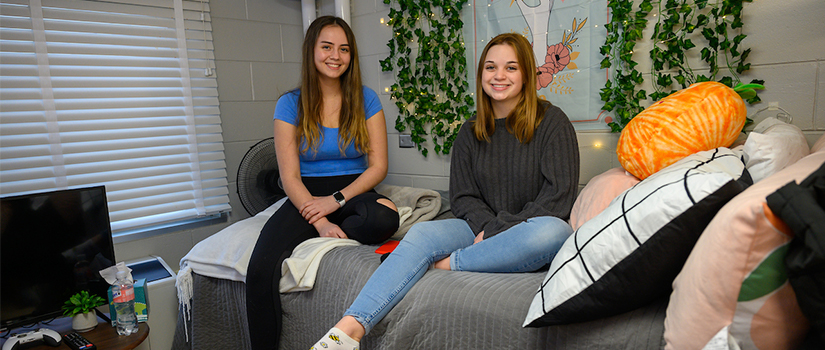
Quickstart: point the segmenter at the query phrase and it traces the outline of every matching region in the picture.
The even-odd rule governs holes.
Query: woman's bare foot
[[[438,261],[434,263],[434,268],[438,269],[447,270],[451,270],[450,265],[449,256],[445,258]]]

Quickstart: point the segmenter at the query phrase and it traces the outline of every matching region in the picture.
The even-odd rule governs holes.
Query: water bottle
[[[137,332],[138,328],[134,304],[134,287],[133,282],[126,277],[126,271],[118,271],[116,274],[116,280],[113,286],[112,291],[114,306],[116,314],[117,333],[120,335],[129,335]]]

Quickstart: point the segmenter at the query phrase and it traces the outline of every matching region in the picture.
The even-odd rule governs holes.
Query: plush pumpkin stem
[[[739,83],[734,89],[735,92],[740,95],[741,98],[746,101],[756,96],[757,94],[755,90],[763,90],[764,86],[760,84],[753,83],[745,84]]]

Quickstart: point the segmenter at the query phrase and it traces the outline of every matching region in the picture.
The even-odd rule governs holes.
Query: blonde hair
[[[300,88],[300,102],[298,106],[298,139],[305,138],[306,143],[300,152],[306,152],[311,148],[314,152],[322,141],[323,136],[320,129],[322,117],[321,112],[323,100],[319,80],[319,76],[314,61],[314,50],[321,31],[325,28],[331,26],[338,26],[344,30],[349,46],[351,59],[348,68],[340,77],[341,91],[342,95],[339,122],[339,148],[341,152],[352,143],[359,152],[365,154],[370,152],[369,141],[369,135],[367,130],[361,77],[357,46],[354,35],[351,29],[343,19],[332,16],[322,16],[313,21],[307,31],[302,48],[302,82]]]
[[[491,98],[484,91],[482,85],[482,74],[484,65],[489,49],[496,45],[509,45],[514,49],[522,75],[523,86],[516,106],[507,118],[507,129],[522,143],[528,143],[532,139],[534,132],[542,119],[549,102],[540,104],[536,89],[537,83],[537,68],[531,44],[523,35],[512,33],[503,33],[490,40],[483,50],[478,65],[476,80],[476,94],[479,98],[475,122],[473,126],[474,135],[479,140],[489,141],[489,136],[495,132],[495,116],[493,115]]]

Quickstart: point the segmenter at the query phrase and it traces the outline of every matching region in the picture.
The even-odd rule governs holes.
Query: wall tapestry
[[[603,105],[598,92],[604,87],[608,70],[599,68],[602,58],[598,48],[605,42],[606,32],[603,27],[607,20],[607,0],[476,0],[469,4],[463,13],[465,28],[465,40],[474,44],[467,49],[468,65],[468,81],[474,90],[476,65],[488,40],[501,33],[510,32],[523,34],[532,43],[540,73],[537,88],[539,95],[561,108],[569,117],[577,130],[608,130],[606,122],[612,120],[609,114],[600,109]]]

